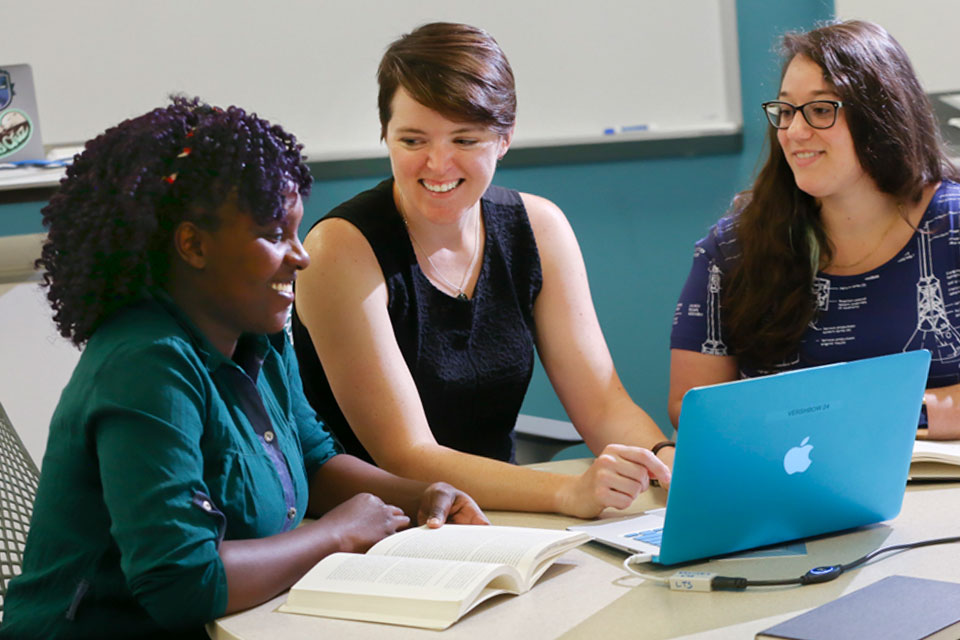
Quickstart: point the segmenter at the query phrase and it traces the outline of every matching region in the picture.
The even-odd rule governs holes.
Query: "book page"
[[[336,553],[322,560],[292,587],[282,611],[437,628],[443,628],[455,621],[464,613],[484,600],[505,592],[517,593],[519,585],[515,571],[508,566],[427,559]]]
[[[914,444],[912,462],[937,462],[949,464],[960,465],[960,441],[943,441],[917,440]]]
[[[360,592],[392,596],[397,594],[412,598],[458,600],[468,595],[478,585],[488,583],[495,575],[505,573],[502,569],[486,564],[463,562],[452,562],[431,559],[336,553],[329,556],[319,563],[294,585],[293,589],[334,591],[351,593]]]
[[[367,554],[427,558],[444,560],[482,562],[504,564],[514,567],[524,579],[526,589],[533,584],[554,557],[588,540],[589,536],[577,532],[519,527],[455,525],[448,524],[438,529],[417,528],[404,531],[385,538],[369,550]]]

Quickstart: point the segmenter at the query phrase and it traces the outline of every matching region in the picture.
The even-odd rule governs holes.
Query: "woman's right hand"
[[[670,468],[648,449],[610,443],[583,474],[574,477],[561,491],[560,501],[562,513],[584,518],[592,518],[608,507],[623,509],[629,507],[639,494],[647,490],[653,477],[663,486],[668,488],[671,476]]]
[[[330,510],[317,520],[317,526],[326,527],[339,541],[339,550],[345,552],[363,553],[383,538],[409,526],[411,520],[399,507],[385,503],[378,497],[369,493],[359,493]]]

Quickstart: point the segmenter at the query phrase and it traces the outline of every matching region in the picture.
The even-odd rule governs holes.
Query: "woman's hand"
[[[928,425],[927,438],[933,440],[945,440],[960,439],[960,385],[952,385],[944,387],[928,389],[924,395],[924,399],[927,409]]]
[[[651,478],[656,478],[664,488],[669,486],[671,473],[667,465],[649,450],[637,447],[615,444],[606,447],[587,470],[565,487],[560,498],[563,513],[584,518],[594,517],[607,507],[622,509],[629,507],[637,496],[648,488]]]
[[[383,538],[409,526],[411,520],[399,507],[385,503],[378,497],[369,493],[359,493],[330,510],[317,521],[317,526],[323,526],[339,540],[339,551],[363,553]]]
[[[431,528],[437,528],[447,521],[458,524],[469,524],[488,525],[489,521],[471,497],[465,493],[444,482],[437,482],[427,486],[422,495],[417,515],[418,524],[425,524]]]

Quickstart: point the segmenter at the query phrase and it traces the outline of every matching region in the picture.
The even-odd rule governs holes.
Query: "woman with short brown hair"
[[[426,24],[390,45],[379,70],[381,132],[389,151],[393,177],[336,208],[309,232],[304,245],[315,262],[297,282],[294,333],[305,390],[348,451],[371,459],[386,469],[419,477],[456,481],[487,508],[561,512],[590,518],[606,507],[626,508],[654,477],[668,483],[672,449],[661,444],[659,457],[650,450],[664,437],[651,418],[632,402],[618,378],[591,301],[582,255],[569,223],[556,205],[537,196],[491,186],[497,163],[508,150],[513,136],[516,102],[512,69],[496,41],[483,30],[460,24]],[[513,466],[513,430],[532,372],[535,350],[575,427],[599,458],[581,476],[562,476]]]

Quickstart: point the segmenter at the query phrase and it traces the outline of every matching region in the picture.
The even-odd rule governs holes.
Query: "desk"
[[[589,544],[563,557],[577,565],[571,570],[548,575],[528,593],[518,596],[508,596],[483,604],[440,635],[436,631],[277,613],[284,595],[251,610],[223,618],[210,625],[210,636],[218,640],[298,639],[302,638],[453,639],[489,636],[498,638],[591,640],[683,638],[687,640],[752,639],[756,632],[892,574],[956,581],[960,578],[960,555],[956,545],[940,545],[883,556],[828,583],[799,587],[754,588],[743,592],[682,593],[628,576],[619,566],[625,555]],[[824,536],[807,541],[808,556],[758,560],[732,559],[693,564],[684,568],[757,578],[796,577],[815,566],[848,562],[880,546],[957,535],[960,525],[960,484],[909,485],[901,514],[894,520],[839,535]],[[577,520],[560,515],[499,512],[490,512],[493,524],[561,528]],[[632,512],[663,506],[666,494],[657,488],[641,496],[631,508]],[[573,460],[533,466],[568,473],[578,473],[587,467],[587,460]],[[559,597],[553,592],[562,580],[566,589]],[[676,569],[660,570],[666,576]]]

